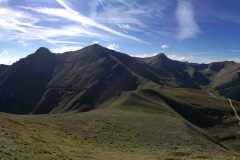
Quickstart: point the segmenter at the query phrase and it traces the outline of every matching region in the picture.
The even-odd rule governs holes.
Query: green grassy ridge
[[[225,122],[225,120],[233,116],[233,112],[229,104],[228,100],[222,97],[213,97],[206,92],[199,90],[178,88],[174,88],[159,86],[155,84],[148,83],[141,86],[135,91],[128,92],[124,93],[119,97],[117,97],[111,100],[102,106],[110,106],[113,108],[117,108],[124,109],[130,111],[138,111],[154,113],[155,112],[163,112],[174,115],[174,114],[178,113],[186,119],[195,124],[202,127],[209,127],[217,124],[221,124]],[[240,111],[238,107],[240,103],[234,101],[238,111]]]
[[[230,106],[228,99],[227,99],[223,97],[213,97],[207,93],[203,91],[190,89],[174,88],[161,87],[161,93],[162,93],[170,97],[176,101],[180,103],[186,103],[194,108],[199,111],[206,116],[212,119],[214,126],[204,129],[203,128],[203,132],[207,135],[209,135],[222,144],[227,147],[234,152],[238,153],[240,152],[239,145],[239,141],[237,141],[235,135],[238,130],[239,132],[239,122],[237,118],[236,118],[232,109]],[[236,109],[239,114],[240,112],[240,103],[237,101],[232,100],[233,104]]]

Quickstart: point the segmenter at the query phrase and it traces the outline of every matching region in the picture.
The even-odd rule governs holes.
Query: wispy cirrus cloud
[[[41,20],[33,16],[22,11],[12,9],[4,8],[0,8],[0,27],[3,32],[0,36],[1,39],[5,41],[10,41],[15,40],[25,46],[27,43],[27,41],[35,40],[39,40],[40,39],[45,41],[49,43],[61,43],[65,44],[72,43],[77,43],[79,42],[59,40],[61,37],[75,37],[80,36],[84,37],[95,36],[101,37],[101,35],[91,32],[77,25],[66,25],[62,27],[54,28],[37,25],[37,23],[41,22]],[[54,40],[54,38],[57,38],[58,40]]]
[[[161,19],[163,16],[164,12],[167,8],[168,1],[164,0],[159,0],[155,1],[151,0],[141,1],[134,0],[130,1],[124,0],[114,0],[116,1],[108,0],[101,1],[104,2],[108,5],[105,5],[103,10],[97,14],[94,18],[103,20],[104,22],[111,23],[115,23],[119,24],[123,26],[129,25],[133,27],[141,28],[145,28],[150,27],[147,25],[153,24],[151,23],[154,22],[149,19],[153,18],[156,20]]]
[[[99,3],[104,7],[105,6],[101,0],[98,0]]]
[[[38,19],[35,18],[30,15],[23,12],[11,9],[5,8],[0,8],[0,29],[4,31],[1,35],[0,37],[4,37],[7,38],[3,40],[7,40],[10,39],[10,40],[19,38],[20,39],[25,39],[26,41],[26,38],[33,39],[39,38],[43,39],[45,38],[40,35],[42,34],[35,34],[35,32],[31,32],[32,29],[38,30],[42,28],[42,27],[35,26],[34,24],[38,22]]]
[[[197,24],[194,18],[194,12],[193,8],[191,4],[191,1],[187,0],[178,0],[178,4],[176,12],[176,16],[179,24],[179,29],[177,37],[180,40],[182,40],[194,37],[198,34],[200,33],[200,29]]]
[[[144,34],[152,31],[147,28],[154,22],[150,18],[161,19],[167,4],[167,0],[158,0],[158,2],[150,0],[146,3],[135,0],[131,1],[123,0],[110,1],[112,0],[90,0],[87,2],[71,0],[70,1],[62,0],[57,0],[46,3],[39,3],[42,1],[38,0],[34,3],[26,3],[26,1],[0,0],[1,3],[8,2],[6,6],[0,6],[0,25],[2,33],[0,36],[0,42],[3,38],[5,42],[14,40],[24,47],[30,46],[30,42],[41,40],[53,45],[66,44],[77,44],[80,38],[88,37],[90,42],[94,39],[102,40],[108,43],[114,40],[120,41],[124,39],[139,43],[149,44],[150,42],[142,39],[139,33]],[[80,8],[73,4],[81,4]]]
[[[56,8],[35,8],[25,7],[25,9],[27,9],[38,12],[43,14],[47,14],[50,16],[54,16],[56,17],[65,19],[82,24],[86,28],[89,26],[99,29],[124,38],[135,41],[141,43],[147,43],[145,41],[134,36],[129,35],[115,30],[109,27],[97,22],[96,21],[82,15],[78,12],[72,9],[68,3],[62,0],[56,0],[63,8],[64,9]],[[85,29],[85,30],[89,30],[90,29]]]
[[[95,17],[86,17],[80,12],[74,10],[69,2],[62,0],[56,0],[56,2],[64,8],[55,8],[30,6],[24,6],[24,3],[20,3],[21,5],[14,8],[10,6],[4,7],[0,7],[0,25],[2,33],[0,38],[5,41],[10,41],[14,40],[26,48],[33,40],[41,40],[53,44],[77,44],[76,37],[84,37],[104,40],[107,42],[111,41],[112,35],[140,43],[149,43],[131,34],[127,31],[140,32],[144,32],[144,28],[146,27],[143,17],[149,16],[154,13],[160,16],[164,7],[165,6],[154,8],[152,12],[149,8],[154,3],[148,3],[148,6],[140,5],[134,1],[130,2],[122,0],[117,0],[115,4],[108,0],[102,0],[97,2],[104,8],[99,14],[97,10],[98,5],[95,5],[96,8],[91,11],[94,12]],[[118,24],[118,26],[122,28],[122,32],[111,26],[111,25]],[[1,3],[9,1],[7,0],[0,0]],[[123,16],[119,16],[119,12],[123,14]],[[117,3],[121,4],[120,6],[116,5]],[[45,25],[48,23],[53,25]]]

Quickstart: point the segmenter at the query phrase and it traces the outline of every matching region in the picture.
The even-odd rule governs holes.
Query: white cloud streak
[[[156,56],[158,53],[151,53],[147,54],[142,54],[130,55],[134,57],[144,58]]]
[[[135,31],[139,32],[139,30],[144,30],[148,28],[152,23],[154,21],[149,21],[149,19],[160,20],[162,19],[164,11],[168,8],[166,7],[169,2],[166,0],[147,0],[144,3],[138,0],[130,0],[132,1],[124,0],[105,0],[103,1],[107,4],[104,6],[104,10],[97,14],[95,14],[95,19],[100,19],[106,23],[114,23],[118,24],[122,26],[126,25],[130,25],[132,29],[133,28],[137,28],[136,29]]]
[[[100,0],[97,1],[104,7],[104,5],[102,1]]]
[[[170,48],[169,47],[169,45],[167,44],[165,44],[161,46],[161,48],[166,49]]]
[[[95,40],[94,39],[93,44],[99,44],[99,41]]]
[[[180,56],[173,54],[169,54],[171,55],[167,55],[167,57],[173,60],[175,60],[185,62],[191,62],[193,60],[194,56],[193,55],[187,56]]]
[[[57,53],[62,53],[70,51],[75,51],[80,49],[83,47],[75,46],[67,46],[64,45],[60,46],[61,47],[51,49],[52,52]]]
[[[110,44],[106,47],[109,49],[117,51],[118,49],[118,45],[114,43]]]
[[[200,29],[195,21],[194,16],[194,12],[192,7],[190,3],[190,0],[178,0],[178,4],[176,12],[176,16],[179,24],[179,31],[177,37],[179,40],[183,40],[194,37],[199,33],[200,33]]]

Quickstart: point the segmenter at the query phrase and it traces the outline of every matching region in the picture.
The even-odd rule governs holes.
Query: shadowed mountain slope
[[[97,104],[102,102],[106,99],[119,93],[124,90],[133,90],[137,88],[138,78],[128,70],[125,66],[113,59],[108,50],[98,45],[93,45],[75,52],[71,52],[60,55],[61,54],[52,54],[47,48],[40,48],[33,54],[12,65],[8,70],[8,71],[1,75],[0,87],[1,99],[1,103],[0,105],[1,111],[13,113],[48,113],[55,109],[58,111],[77,110],[84,111],[89,110]]]
[[[67,52],[63,54],[54,54],[45,48],[40,48],[33,54],[8,67],[8,68],[5,72],[1,74],[0,86],[1,102],[0,107],[1,111],[12,113],[18,113],[22,114],[29,113],[50,113],[63,112],[72,110],[79,111],[88,111],[110,98],[120,94],[123,91],[135,90],[139,84],[147,81],[151,81],[160,84],[180,87],[183,85],[178,83],[176,77],[164,70],[154,68],[154,67],[125,54],[113,51],[96,44],[95,44],[77,51],[71,52]]]
[[[200,85],[206,84],[210,83],[209,82],[205,76],[200,73],[192,67],[186,63],[173,60],[169,59],[164,53],[161,53],[157,55],[152,57],[143,58],[139,59],[145,62],[159,70],[164,70],[172,75],[174,75],[174,77],[179,85],[180,83],[181,87],[194,88],[199,89],[200,87]]]
[[[25,113],[29,113],[32,109],[33,106],[36,106],[42,95],[45,89],[45,87],[51,78],[54,68],[56,55],[51,53],[48,49],[44,48],[40,48],[33,54],[15,63],[2,73],[0,77],[0,94],[1,100],[0,107],[1,111],[20,114]]]
[[[135,90],[140,82],[140,80],[129,68],[118,61],[113,57],[111,52],[105,48],[98,45],[92,45],[81,50],[73,52],[66,53],[62,55],[59,55],[60,62],[56,65],[54,73],[52,78],[47,85],[46,90],[41,101],[35,109],[34,113],[44,113],[52,111],[55,112],[63,112],[71,110],[87,111],[93,108],[97,105],[112,97],[121,93],[122,91]]]
[[[1,74],[6,70],[7,70],[8,67],[9,69],[9,66],[0,64],[0,74]]]

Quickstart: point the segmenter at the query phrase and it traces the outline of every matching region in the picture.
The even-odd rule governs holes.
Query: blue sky
[[[143,57],[150,56],[163,52],[170,58],[178,60],[202,63],[208,63],[214,61],[231,60],[240,62],[240,0],[234,0],[229,1],[225,0],[86,0],[0,0],[0,64],[10,64],[32,53],[41,46],[49,48],[52,52],[61,53],[65,51],[76,50],[94,43],[98,43],[103,46],[134,56],[139,56]]]

